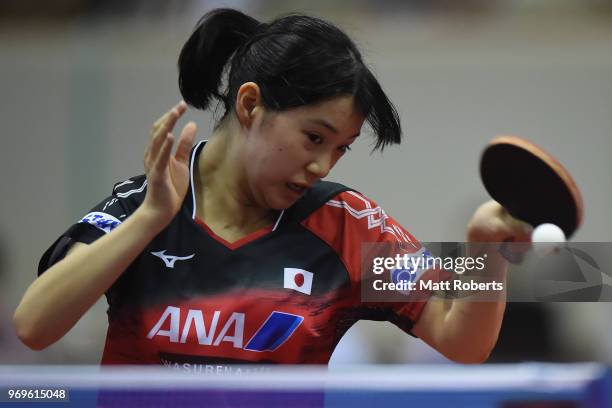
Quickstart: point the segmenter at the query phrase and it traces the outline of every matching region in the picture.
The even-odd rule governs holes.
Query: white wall
[[[476,171],[480,152],[489,139],[498,134],[517,134],[532,139],[558,157],[573,174],[583,193],[586,208],[585,223],[574,239],[581,241],[611,241],[612,220],[609,214],[612,202],[612,25],[609,20],[581,15],[526,15],[501,14],[482,17],[447,18],[383,14],[353,15],[335,12],[328,17],[340,22],[352,34],[400,112],[405,135],[403,146],[388,149],[384,154],[369,154],[372,139],[361,138],[356,147],[336,168],[330,178],[352,186],[378,201],[384,208],[422,241],[462,241],[467,220],[478,204],[488,199]],[[180,97],[176,83],[176,57],[198,16],[167,21],[137,20],[107,20],[59,25],[24,24],[4,27],[0,35],[2,107],[0,115],[3,131],[0,158],[3,192],[0,237],[8,250],[2,278],[3,315],[8,319],[28,284],[34,279],[38,258],[50,243],[85,211],[109,193],[114,182],[142,172],[142,155],[151,123]],[[582,350],[591,358],[612,361],[603,351],[611,345],[609,327],[611,304],[550,305],[558,314],[557,333],[564,347]],[[105,334],[105,303],[99,302],[65,339],[43,352],[34,354],[21,347],[0,357],[0,361],[98,362]],[[417,342],[382,324],[361,323],[351,331],[365,335],[371,356],[387,361],[386,352],[374,345],[390,342],[408,350],[397,361],[418,360]],[[197,120],[202,138],[211,132],[211,115],[193,111],[187,118]],[[348,337],[337,355],[359,358],[349,350],[363,338]]]

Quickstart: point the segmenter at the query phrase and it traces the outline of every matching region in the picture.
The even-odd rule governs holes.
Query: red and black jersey
[[[407,242],[418,251],[420,244],[374,202],[343,185],[329,182],[319,182],[290,208],[282,212],[274,226],[254,233],[232,244],[215,235],[204,223],[196,218],[193,185],[193,167],[205,141],[193,148],[191,186],[181,210],[165,230],[155,237],[106,293],[109,325],[102,364],[304,363],[327,363],[336,345],[345,332],[359,319],[389,321],[409,333],[425,302],[382,303],[365,303],[360,301],[360,248],[362,242]],[[115,185],[111,196],[104,200],[62,235],[44,254],[39,265],[39,274],[63,257],[70,244],[75,241],[90,243],[113,230],[135,211],[144,199],[147,186],[146,177],[139,176]]]

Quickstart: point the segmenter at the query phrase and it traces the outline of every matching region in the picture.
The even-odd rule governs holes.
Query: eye
[[[306,134],[310,141],[314,143],[315,144],[322,144],[323,142],[323,138],[320,136],[316,134],[312,133],[306,133]]]
[[[349,145],[345,145],[340,147],[339,146],[339,150],[343,153],[347,153],[345,152],[351,151],[351,147]]]

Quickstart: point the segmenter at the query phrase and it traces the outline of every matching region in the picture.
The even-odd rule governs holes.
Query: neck
[[[230,124],[225,130],[223,126],[216,130],[199,155],[195,176],[196,198],[196,213],[209,227],[232,231],[251,232],[271,224],[275,219],[276,212],[268,208],[263,208],[257,205],[253,199],[247,184],[242,160],[240,159],[239,134],[233,131]]]

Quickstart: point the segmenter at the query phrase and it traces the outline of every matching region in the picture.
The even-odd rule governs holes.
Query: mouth
[[[293,192],[297,194],[301,195],[307,191],[309,187],[307,186],[295,183],[287,183],[286,186]]]

